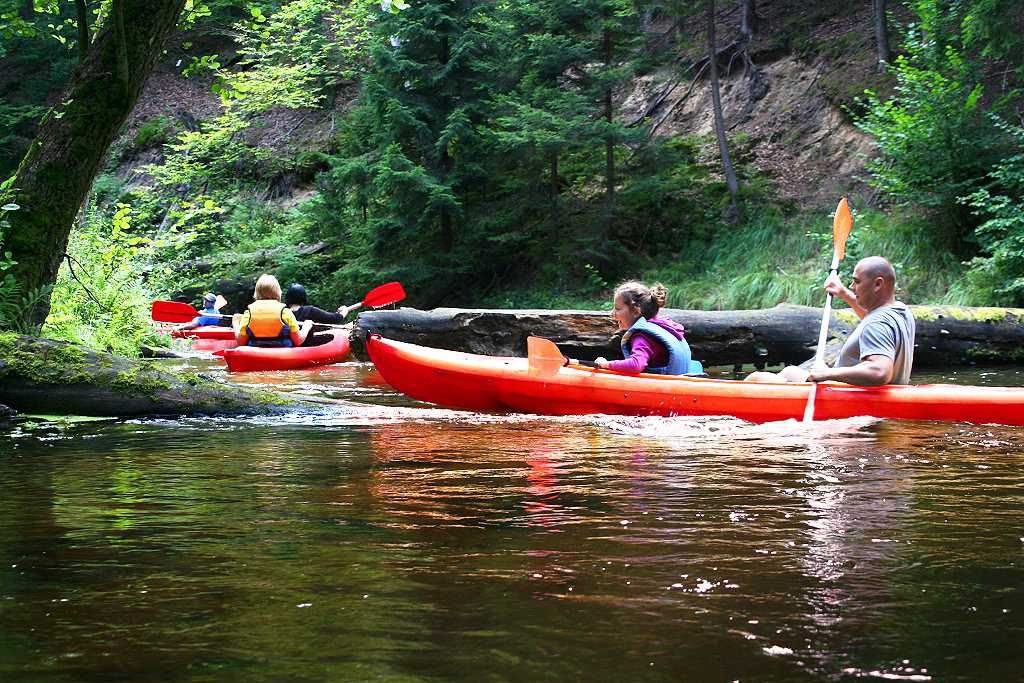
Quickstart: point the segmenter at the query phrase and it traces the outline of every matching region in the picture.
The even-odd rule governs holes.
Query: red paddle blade
[[[152,306],[151,316],[153,320],[164,322],[180,323],[189,322],[199,315],[198,311],[187,303],[168,301],[153,301]]]
[[[377,307],[392,304],[402,300],[407,296],[401,283],[397,282],[391,282],[379,286],[370,291],[365,297],[362,302],[362,306],[373,307]]]

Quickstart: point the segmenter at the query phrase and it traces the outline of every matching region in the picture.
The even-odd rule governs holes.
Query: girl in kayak
[[[702,371],[691,367],[691,351],[685,339],[683,326],[670,319],[657,317],[659,310],[666,303],[668,291],[660,282],[649,288],[640,282],[630,281],[621,285],[616,289],[613,300],[613,315],[620,330],[624,331],[621,342],[623,360],[611,361],[599,357],[595,362],[598,367],[629,373],[646,373],[678,375]]]
[[[281,287],[276,277],[264,273],[257,281],[254,291],[254,302],[248,306],[245,312],[232,320],[238,344],[262,347],[288,347],[301,346],[312,325],[312,321],[306,321],[301,327],[290,309],[281,300]]]

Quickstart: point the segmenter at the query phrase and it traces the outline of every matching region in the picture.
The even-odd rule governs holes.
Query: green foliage
[[[321,103],[327,90],[336,86],[339,78],[338,66],[351,46],[345,37],[337,35],[329,18],[359,16],[362,10],[350,12],[338,2],[322,2],[318,0],[295,0],[269,15],[257,6],[250,7],[249,16],[234,25],[240,53],[237,62],[230,70],[217,66],[212,58],[203,64],[217,73],[212,86],[221,98],[226,110],[221,116],[203,123],[200,129],[183,131],[167,145],[168,154],[164,162],[146,169],[166,192],[201,191],[202,196],[193,195],[188,203],[194,206],[221,205],[244,186],[294,168],[294,159],[267,144],[260,144],[257,134],[262,116],[275,109],[295,109],[315,107]],[[192,220],[195,216],[186,211],[186,218]]]
[[[898,56],[890,69],[896,81],[894,97],[884,100],[869,90],[858,104],[865,112],[857,124],[876,139],[881,154],[868,164],[873,185],[902,201],[931,208],[939,223],[951,227],[953,237],[972,242],[977,220],[960,199],[980,189],[990,168],[1006,154],[1009,139],[986,115],[984,68],[979,55],[997,53],[1004,56],[1020,49],[1020,40],[1009,41],[1004,31],[996,30],[999,20],[992,12],[1008,7],[1000,0],[946,2],[942,0],[919,0],[912,4],[919,21],[909,27],[905,39],[905,54]],[[1011,92],[986,106],[998,112],[1017,94]]]
[[[173,120],[165,116],[157,116],[148,120],[141,124],[135,136],[134,142],[134,146],[139,149],[162,144],[167,141],[169,137],[174,131],[175,126]]]
[[[136,357],[142,344],[157,345],[166,343],[166,338],[157,335],[148,316],[149,306],[154,297],[145,284],[145,265],[149,258],[152,240],[143,234],[149,218],[144,213],[125,203],[117,203],[111,206],[90,206],[86,212],[86,219],[81,228],[73,233],[68,246],[68,257],[61,269],[51,297],[51,310],[43,329],[45,336]]]
[[[976,232],[983,253],[970,261],[966,278],[954,292],[967,302],[992,305],[1024,306],[1024,153],[1019,153],[1000,162],[988,176],[989,183],[966,198],[966,203],[984,220]],[[1001,127],[1015,137],[1019,149],[1024,149],[1024,127],[999,122]]]
[[[10,212],[22,210],[19,205],[7,202],[0,206],[0,330],[11,330],[23,334],[35,334],[39,331],[35,326],[26,325],[24,313],[33,307],[50,292],[50,288],[37,288],[25,293],[22,287],[15,279],[10,270],[18,263],[13,258],[12,253],[4,248],[4,234],[11,227],[7,217]],[[0,185],[0,199],[6,196],[11,181],[9,180]]]
[[[720,309],[768,308],[781,303],[821,306],[824,300],[822,287],[832,255],[831,214],[808,213],[786,216],[761,201],[756,212],[749,205],[744,213],[748,218],[734,229],[718,235],[700,259],[679,259],[674,264],[641,271],[641,280],[662,281],[670,290],[669,305],[677,308]],[[892,261],[898,273],[898,297],[907,302],[941,301],[962,272],[962,266],[952,257],[936,257],[936,253],[948,253],[949,246],[927,230],[923,219],[897,213],[888,215],[872,210],[856,211],[855,225],[847,244],[847,254],[841,265],[841,277],[848,278],[857,260],[869,255],[884,255]]]
[[[216,73],[222,66],[216,55],[197,55],[192,57],[188,65],[182,71],[182,75],[188,78]]]

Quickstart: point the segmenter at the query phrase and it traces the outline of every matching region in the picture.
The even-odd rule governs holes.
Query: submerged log
[[[9,334],[0,334],[0,402],[21,412],[94,416],[124,416],[150,414],[181,415],[268,412],[296,402],[271,392],[231,386],[193,374],[161,372],[140,361],[95,351],[66,342]]]
[[[358,357],[366,359],[364,342],[366,335],[375,333],[394,339],[428,346],[488,355],[526,356],[526,336],[535,335],[553,339],[567,356],[584,359],[621,357],[616,326],[608,313],[592,311],[482,310],[441,308],[428,311],[409,309],[371,311],[360,314],[353,335],[353,349]],[[775,308],[743,311],[705,311],[666,309],[661,314],[682,323],[695,357],[708,366],[751,363],[762,365],[800,364],[814,355],[822,309],[781,304]],[[915,354],[915,367],[933,367],[954,364],[1024,362],[1024,309],[974,308],[947,306],[912,306],[918,325]],[[843,341],[856,325],[857,317],[848,309],[833,311],[826,357],[833,361]]]

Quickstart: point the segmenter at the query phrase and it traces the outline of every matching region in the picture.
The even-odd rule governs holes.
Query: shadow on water
[[[1014,679],[1022,667],[1024,452],[1019,428],[855,420],[754,425],[729,418],[539,417],[480,415],[428,407],[397,396],[358,363],[309,372],[231,378],[337,400],[321,409],[267,418],[154,420],[22,424],[0,442],[0,665],[4,680],[579,680],[777,680],[880,678],[895,680]]]

